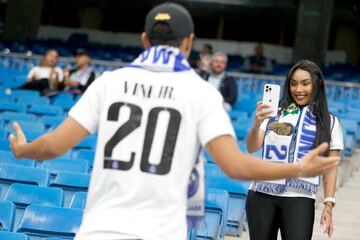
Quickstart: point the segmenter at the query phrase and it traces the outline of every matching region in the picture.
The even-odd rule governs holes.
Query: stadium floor
[[[360,240],[360,230],[360,186],[360,148],[357,148],[351,158],[346,158],[340,163],[338,174],[338,184],[335,196],[337,201],[336,206],[333,211],[334,230],[333,235],[330,239],[325,235],[320,227],[320,218],[322,210],[323,193],[322,188],[316,203],[316,208],[314,228],[312,240],[322,240],[326,239],[339,240]],[[224,240],[249,240],[248,232],[243,231],[241,238],[226,236]],[[281,240],[280,235],[277,240]]]

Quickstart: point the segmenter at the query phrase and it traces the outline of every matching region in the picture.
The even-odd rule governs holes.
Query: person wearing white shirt
[[[46,51],[46,52],[39,66],[33,67],[28,74],[27,78],[27,82],[20,88],[25,89],[37,90],[41,92],[45,90],[57,90],[58,86],[63,80],[64,75],[62,69],[56,66],[57,61],[59,57],[58,51],[54,49],[50,49]]]
[[[286,77],[282,100],[280,102],[280,108],[278,116],[269,118],[265,103],[258,102],[254,124],[247,138],[247,146],[249,153],[255,152],[262,147],[264,160],[280,164],[298,162],[302,156],[324,141],[331,143],[324,155],[329,156],[339,156],[343,146],[343,136],[341,124],[338,119],[328,111],[324,78],[319,67],[314,63],[308,60],[302,60],[293,66]],[[320,182],[320,176],[310,178],[292,178],[264,181],[254,181],[250,186],[246,206],[247,216],[249,227],[250,239],[277,239],[277,233],[280,228],[282,239],[289,240],[310,240],[312,236],[314,220],[314,205]],[[324,197],[324,207],[321,217],[321,222],[327,235],[331,237],[333,230],[332,210],[335,205],[336,167],[323,173]]]
[[[230,120],[223,106],[223,99],[217,89],[201,79],[190,66],[187,60],[192,49],[194,28],[191,16],[184,7],[173,3],[164,3],[152,9],[145,18],[145,32],[141,35],[145,50],[128,66],[121,69],[106,73],[94,81],[70,112],[68,117],[56,130],[28,143],[19,125],[14,123],[16,136],[10,135],[11,148],[17,158],[26,157],[39,160],[47,160],[61,155],[88,135],[98,131],[98,137],[93,169],[82,223],[75,239],[88,240],[138,239],[149,240],[182,240],[187,238],[186,208],[189,177],[198,157],[200,145],[205,146],[224,172],[230,177],[245,179],[275,179],[283,177],[313,176],[338,164],[339,158],[325,158],[318,155],[326,148],[327,144],[322,145],[304,157],[300,163],[280,165],[266,162],[255,157],[246,155],[239,150]]]

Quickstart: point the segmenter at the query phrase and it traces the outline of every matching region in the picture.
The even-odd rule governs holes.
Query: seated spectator
[[[75,69],[64,69],[64,81],[63,85],[64,91],[72,93],[77,94],[83,93],[91,83],[95,80],[96,76],[94,69],[90,65],[90,57],[88,53],[85,49],[77,49],[74,54],[75,61],[76,67]]]
[[[255,47],[255,55],[247,57],[245,60],[244,66],[244,70],[245,72],[262,74],[267,73],[271,73],[272,71],[272,64],[270,60],[263,55],[263,50],[264,52],[263,46],[261,43],[257,43]]]
[[[227,74],[225,70],[226,68],[228,59],[226,54],[222,52],[215,52],[211,59],[210,68],[210,72],[205,71],[201,69],[198,73],[203,79],[207,81],[218,89],[224,98],[226,110],[231,111],[232,107],[236,102],[237,98],[237,86],[235,78]]]
[[[197,63],[197,68],[198,66],[199,71],[209,71],[210,64],[211,60],[211,57],[213,53],[213,49],[211,45],[207,43],[203,45],[202,49],[199,54],[199,59]]]
[[[49,91],[57,90],[59,85],[63,80],[63,70],[59,67],[56,66],[59,56],[58,51],[54,49],[50,49],[46,51],[46,52],[39,66],[36,66],[31,69],[27,77],[27,81],[24,85],[19,88],[24,89],[38,90],[43,94]]]

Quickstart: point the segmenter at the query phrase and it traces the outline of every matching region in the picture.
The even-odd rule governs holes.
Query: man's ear
[[[145,33],[147,32],[143,32],[141,35],[141,39],[144,47],[146,49],[151,47],[151,45],[147,34]]]
[[[182,52],[186,58],[188,58],[192,49],[193,46],[194,34],[192,34],[182,40],[180,47],[179,47]]]

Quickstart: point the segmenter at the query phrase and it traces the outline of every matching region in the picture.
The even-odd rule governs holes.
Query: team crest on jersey
[[[196,193],[199,187],[199,178],[200,176],[196,168],[193,168],[188,185],[188,198],[189,198],[193,197]]]

